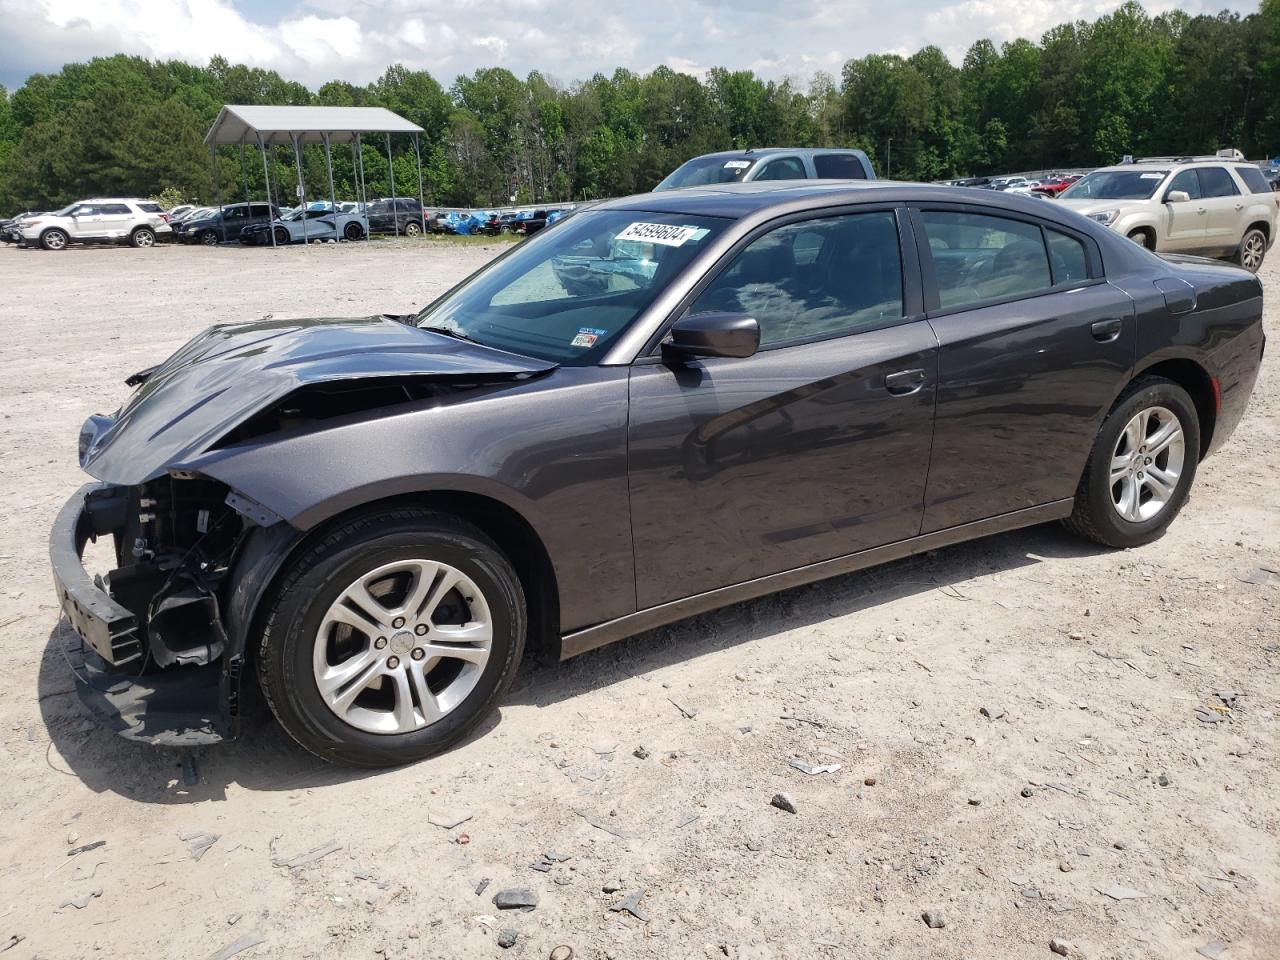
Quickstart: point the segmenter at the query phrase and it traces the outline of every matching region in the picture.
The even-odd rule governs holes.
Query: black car
[[[174,239],[189,242],[196,242],[211,246],[240,239],[242,231],[247,227],[269,224],[281,214],[278,207],[264,203],[247,203],[241,202],[216,208],[207,216],[180,221],[173,228]]]
[[[398,234],[408,236],[418,236],[423,233],[424,223],[427,219],[422,207],[416,199],[393,198],[371,201],[366,208],[370,233],[389,234]]]
[[[504,698],[529,647],[565,657],[729,603],[984,535],[1054,520],[1101,544],[1124,549],[1158,539],[1184,504],[1201,459],[1223,446],[1244,413],[1264,351],[1262,284],[1246,270],[1196,259],[1160,258],[1090,220],[1034,198],[922,185],[749,184],[648,194],[586,208],[510,251],[415,315],[228,323],[212,327],[159,365],[129,379],[139,387],[115,414],[90,417],[79,433],[80,465],[97,480],[73,495],[56,519],[49,546],[59,600],[76,633],[72,672],[84,700],[124,736],[161,743],[199,743],[237,736],[244,670],[252,668],[281,725],[304,747],[328,759],[375,767],[423,758],[459,741]],[[90,537],[111,537],[119,567],[95,582],[78,556]],[[557,288],[556,262],[572,265],[573,289]]]

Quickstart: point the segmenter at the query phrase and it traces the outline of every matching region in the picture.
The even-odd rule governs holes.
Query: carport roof
[[[380,133],[422,133],[421,127],[384,108],[378,107],[288,106],[260,105],[224,105],[205,138],[206,145],[256,143],[259,137],[267,144],[292,143],[295,135],[301,143],[321,143],[327,133],[331,143],[347,143],[355,140],[357,134]]]

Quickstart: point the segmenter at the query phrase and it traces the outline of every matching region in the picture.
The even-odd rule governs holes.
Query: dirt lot
[[[1191,502],[1165,539],[1137,551],[1104,552],[1049,526],[992,538],[703,616],[558,665],[527,667],[500,715],[460,749],[414,767],[371,775],[322,766],[291,744],[251,694],[243,741],[194,753],[194,783],[179,752],[144,749],[97,729],[71,690],[46,560],[45,535],[59,506],[82,480],[75,463],[76,430],[87,413],[115,409],[127,374],[158,361],[210,322],[254,317],[405,312],[478,266],[498,248],[385,242],[364,248],[0,251],[0,657],[4,680],[0,703],[0,955],[18,957],[208,957],[229,943],[263,941],[239,956],[258,958],[546,957],[564,943],[580,958],[1049,958],[1052,937],[1088,958],[1192,958],[1210,943],[1228,944],[1225,960],[1280,956],[1280,579],[1258,569],[1280,570],[1280,250],[1265,267],[1272,347],[1247,416],[1227,448],[1203,466]],[[527,886],[540,898],[533,912],[498,912],[495,892]],[[274,864],[333,841],[336,851],[295,869]],[[787,765],[792,757],[840,769],[809,776]],[[794,797],[796,814],[769,806],[779,790]],[[202,857],[194,856],[195,834],[219,835]],[[922,911],[941,911],[946,927],[927,927]],[[556,856],[546,873],[530,866],[545,853]],[[507,952],[497,942],[507,928],[518,936]],[[69,857],[73,847],[102,840],[106,845]]]

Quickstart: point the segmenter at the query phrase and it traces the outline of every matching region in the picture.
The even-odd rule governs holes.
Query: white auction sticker
[[[1140,179],[1147,180],[1161,180],[1166,175],[1163,173],[1140,173]]]
[[[635,222],[626,227],[615,239],[619,241],[635,241],[672,246],[680,246],[696,235],[700,229],[696,227],[654,223]]]
[[[724,165],[724,169],[744,169],[749,167],[752,161],[746,160],[729,160]]]

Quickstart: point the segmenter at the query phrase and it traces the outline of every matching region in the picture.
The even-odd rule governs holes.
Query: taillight
[[[165,213],[159,214],[161,220],[167,223],[169,222],[169,215]]]

